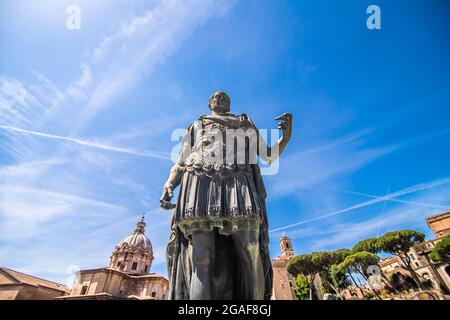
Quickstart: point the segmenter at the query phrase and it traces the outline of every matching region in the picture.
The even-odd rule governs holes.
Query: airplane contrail
[[[446,178],[440,179],[425,183],[418,184],[387,195],[378,197],[374,199],[357,204],[346,208],[313,218],[308,219],[292,224],[280,227],[270,230],[270,232],[274,232],[286,229],[311,222],[321,220],[333,216],[341,214],[360,208],[364,207],[384,201],[393,199],[397,197],[402,196],[424,190],[429,189],[442,185],[450,183],[450,177]]]
[[[414,201],[397,199],[393,198],[394,199],[381,199],[384,197],[377,195],[375,195],[364,193],[353,191],[349,191],[345,190],[335,189],[335,190],[340,192],[345,193],[364,196],[366,197],[384,200],[386,201],[402,203],[415,205],[419,206],[435,208],[447,210],[450,209],[450,205],[442,205],[427,203]]]
[[[113,146],[105,144],[89,141],[63,136],[34,131],[18,128],[10,126],[0,125],[0,128],[6,130],[38,136],[53,139],[68,141],[77,144],[109,151],[123,153],[138,156],[153,158],[168,160],[171,159],[169,154],[163,152],[149,151],[141,151],[133,149],[123,148]]]

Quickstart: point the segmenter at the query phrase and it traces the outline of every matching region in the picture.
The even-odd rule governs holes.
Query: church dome
[[[152,244],[145,234],[145,227],[144,216],[137,224],[133,233],[123,239],[116,247],[111,257],[110,268],[129,273],[140,274],[144,274],[149,272],[153,259],[154,261]]]
[[[121,247],[126,247],[130,249],[135,249],[133,248],[140,249],[148,250],[152,251],[152,246],[151,241],[146,237],[145,233],[135,232],[126,237],[122,240],[120,242],[117,247],[123,248]]]
[[[150,241],[145,234],[145,227],[146,225],[144,221],[144,216],[137,224],[135,231],[131,234],[123,239],[117,246],[118,249],[135,249],[148,250],[152,253],[152,245]]]

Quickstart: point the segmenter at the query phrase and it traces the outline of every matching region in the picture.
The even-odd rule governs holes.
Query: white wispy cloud
[[[2,240],[11,240],[17,237],[32,237],[39,233],[39,226],[55,217],[70,214],[76,214],[81,218],[81,213],[76,211],[83,207],[89,207],[94,212],[99,209],[112,213],[117,212],[128,212],[125,208],[112,204],[71,194],[66,194],[50,190],[46,190],[14,185],[0,185],[0,192],[2,199],[0,206],[0,216],[2,217],[1,234]]]
[[[299,228],[290,229],[283,232],[278,231],[271,234],[272,237],[280,236],[283,233],[288,236],[294,241],[299,240],[303,247],[298,249],[305,253],[305,247],[312,251],[319,250],[333,250],[344,247],[351,248],[359,241],[372,237],[376,237],[389,231],[405,229],[411,229],[429,232],[425,222],[425,218],[436,214],[442,213],[442,209],[434,206],[426,207],[418,207],[413,203],[433,203],[448,208],[450,204],[448,197],[450,190],[449,185],[445,184],[431,189],[427,189],[409,196],[413,204],[405,203],[392,203],[387,210],[375,215],[371,213],[370,218],[363,218],[343,216],[331,223],[313,222],[303,225]]]
[[[301,188],[311,188],[323,182],[332,180],[340,175],[349,174],[358,170],[371,162],[396,150],[397,146],[373,147],[361,147],[361,142],[356,139],[351,139],[345,137],[343,138],[309,150],[298,152],[280,159],[280,170],[275,177],[268,177],[270,192],[271,196],[276,198],[285,196],[290,194]],[[272,180],[283,181],[283,183],[276,183]]]
[[[382,200],[380,201],[394,202],[408,204],[425,207],[429,208],[444,209],[442,210],[449,209],[450,209],[450,207],[446,205],[441,205],[437,204],[420,202],[416,201],[405,200],[393,198],[386,198],[385,196],[375,195],[359,192],[344,190],[334,190],[344,193],[356,195],[360,195],[366,197],[377,199]]]
[[[112,105],[112,101],[123,96],[157,65],[162,63],[179,48],[181,44],[189,38],[195,30],[211,18],[220,16],[227,12],[233,5],[235,1],[189,0],[191,1],[170,0],[158,2],[153,8],[141,15],[137,15],[121,24],[117,32],[106,37],[94,49],[89,61],[84,66],[84,70],[90,70],[89,78],[93,78],[95,82],[89,89],[89,96],[79,118],[78,125],[82,128],[95,117],[97,113]]]
[[[81,75],[78,81],[77,81],[71,86],[67,89],[67,94],[77,99],[81,99],[86,98],[87,90],[92,81],[92,74],[91,70],[89,66],[85,64],[84,63],[81,67]]]
[[[312,245],[315,249],[319,249],[345,247],[351,247],[359,241],[371,237],[375,237],[386,232],[402,229],[421,229],[426,227],[425,218],[437,214],[442,213],[442,209],[418,207],[414,205],[404,204],[387,210],[382,214],[380,214],[364,221],[352,222],[345,222],[330,226],[324,235],[316,239]],[[435,191],[431,190],[413,198],[419,201],[433,202],[443,204],[449,204],[447,195],[450,191],[448,186]],[[302,237],[301,232],[299,232],[298,237]]]
[[[33,135],[46,138],[53,139],[68,141],[76,144],[89,147],[96,148],[108,151],[115,152],[123,153],[131,155],[146,157],[159,159],[170,160],[170,154],[164,152],[150,151],[141,151],[132,149],[117,147],[103,143],[101,143],[85,140],[57,135],[41,132],[34,131],[25,129],[8,126],[0,125],[0,128],[11,131]]]
[[[417,192],[422,191],[440,186],[445,185],[450,183],[450,178],[445,178],[419,184],[382,196],[376,198],[371,200],[362,202],[352,206],[325,214],[316,217],[303,220],[296,223],[283,226],[275,228],[269,231],[274,232],[279,231],[291,228],[300,225],[325,219],[334,216],[343,214],[351,211],[369,206],[378,203],[391,199]]]
[[[38,103],[38,100],[29,92],[24,84],[17,80],[9,78],[3,75],[0,75],[0,110],[1,112],[0,123],[9,123],[28,126],[34,113],[33,107]]]
[[[450,128],[445,128],[422,134],[388,145],[377,147],[366,146],[369,135],[375,131],[368,128],[359,132],[337,139],[332,139],[324,143],[319,144],[280,159],[280,172],[274,177],[268,177],[270,192],[273,198],[283,197],[295,192],[300,189],[310,189],[319,185],[325,182],[331,184],[340,176],[347,176],[361,169],[367,165],[387,155],[419,144],[450,133]],[[284,183],[277,183],[273,180],[282,181]]]

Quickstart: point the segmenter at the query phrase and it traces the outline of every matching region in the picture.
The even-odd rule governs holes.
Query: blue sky
[[[428,216],[450,210],[450,48],[446,1],[385,1],[379,0],[305,1],[159,1],[129,0],[107,1],[6,0],[0,3],[0,255],[0,265],[64,283],[70,282],[72,270],[105,266],[115,245],[133,229],[142,212],[146,211],[147,233],[153,244],[155,260],[152,271],[166,275],[165,246],[169,232],[169,214],[159,208],[159,196],[171,166],[170,153],[176,142],[170,140],[174,129],[185,128],[200,115],[208,112],[207,99],[214,90],[224,90],[231,95],[233,113],[249,113],[259,128],[276,128],[277,122],[272,119],[284,111],[294,113],[293,137],[282,157],[278,174],[265,177],[271,233],[271,256],[279,255],[278,239],[283,231],[291,237],[297,253],[352,247],[357,241],[393,230],[409,228],[419,230],[433,237],[424,220]],[[368,30],[366,9],[372,3],[381,7],[382,30]],[[68,30],[66,7],[76,3],[81,9],[81,30]]]

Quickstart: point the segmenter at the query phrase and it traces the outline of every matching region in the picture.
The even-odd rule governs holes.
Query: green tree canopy
[[[376,254],[380,252],[379,239],[377,238],[370,238],[359,242],[353,247],[352,251],[355,252],[359,252],[363,251],[370,252]]]
[[[328,268],[331,264],[333,260],[333,254],[329,252],[322,251],[320,252],[313,252],[312,255],[312,262],[315,267],[316,272],[321,272],[328,269]]]
[[[356,272],[367,278],[367,268],[372,265],[378,265],[379,257],[374,254],[370,252],[360,251],[362,252],[356,252],[346,257],[343,262],[338,265],[338,270],[341,272]]]
[[[310,281],[308,277],[302,274],[298,274],[298,275],[294,277],[294,289],[295,293],[299,300],[308,300],[310,295],[309,293],[310,287]]]
[[[289,260],[287,267],[288,272],[294,275],[301,274],[307,275],[311,275],[316,274],[322,272],[328,272],[332,265],[341,263],[345,258],[351,254],[351,251],[347,249],[341,249],[331,252],[327,252],[323,251],[319,252],[314,252],[310,254],[305,254],[296,256]]]
[[[450,235],[448,235],[442,239],[435,247],[429,255],[430,259],[435,262],[450,263]]]
[[[401,255],[407,255],[407,253],[413,245],[424,241],[425,237],[423,233],[411,230],[403,230],[401,231],[388,232],[384,235],[378,239],[378,243],[379,247],[382,251],[387,252],[394,254]]]
[[[332,258],[332,262],[331,266],[330,264],[328,269],[331,269],[332,266],[340,263],[348,256],[352,253],[349,249],[344,249],[346,248],[342,249],[341,249],[331,252]]]
[[[342,260],[350,251],[346,249],[342,249],[335,252],[314,252],[310,254],[305,254],[297,256],[291,259],[288,263],[287,268],[288,272],[296,276],[300,274],[310,276],[310,296],[312,299],[314,281],[317,274],[321,274],[322,284],[326,286],[326,285],[330,284],[329,275],[329,268],[334,264]]]
[[[294,257],[288,261],[287,267],[287,271],[293,275],[296,276],[299,274],[307,275],[312,274],[315,272],[315,266],[313,262],[312,261],[312,254],[302,254],[304,255],[299,255]]]
[[[296,256],[289,260],[287,267],[288,272],[294,275],[296,275],[300,273],[306,275],[314,275],[325,270],[327,270],[334,258],[332,254],[328,252],[312,252],[314,253]]]

